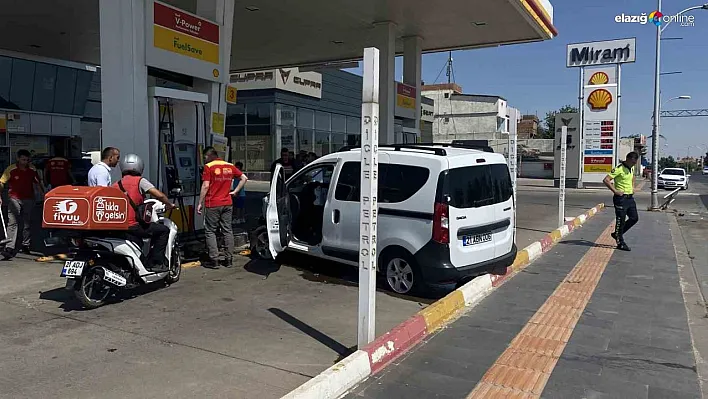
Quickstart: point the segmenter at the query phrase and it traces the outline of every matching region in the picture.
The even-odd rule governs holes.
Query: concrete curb
[[[283,397],[283,399],[307,398],[332,399],[339,397],[368,377],[380,371],[424,339],[459,316],[463,311],[477,304],[491,292],[523,269],[575,229],[604,208],[605,204],[601,203],[545,236],[542,240],[535,242],[518,252],[514,263],[501,274],[495,275],[491,274],[478,277],[422,310],[366,346],[326,370]]]

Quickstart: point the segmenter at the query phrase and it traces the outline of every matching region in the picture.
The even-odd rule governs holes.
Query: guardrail
[[[665,201],[664,202],[660,207],[661,210],[666,210],[670,204],[671,205],[674,202],[676,197],[681,189],[682,188],[678,188],[663,197]]]

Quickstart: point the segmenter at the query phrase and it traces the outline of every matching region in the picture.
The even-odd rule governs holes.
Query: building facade
[[[267,178],[272,162],[279,157],[282,147],[292,152],[314,152],[320,156],[336,151],[345,146],[359,145],[361,132],[362,76],[335,69],[327,69],[316,72],[306,72],[293,68],[289,70],[278,69],[236,73],[231,75],[231,85],[237,88],[238,97],[236,103],[227,105],[226,127],[225,131],[232,161],[242,161],[250,176]],[[432,115],[433,101],[425,98],[421,100],[425,108],[415,106],[415,88],[396,81],[398,97],[394,115],[394,138],[396,143],[413,143],[421,141],[421,134],[432,132]],[[417,112],[421,113],[420,133],[412,126]]]
[[[537,138],[538,128],[540,123],[539,118],[535,115],[523,115],[521,119],[518,124],[518,130],[517,134],[519,139],[532,139]]]
[[[509,109],[507,100],[502,97],[487,95],[463,94],[462,89],[459,85],[453,83],[449,84],[423,85],[422,96],[430,98],[434,101],[434,120],[432,128],[433,142],[450,142],[454,140],[492,140],[505,138],[509,131]]]

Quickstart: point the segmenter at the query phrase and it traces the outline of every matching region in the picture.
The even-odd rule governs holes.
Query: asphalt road
[[[244,257],[234,269],[222,270],[185,269],[181,282],[167,288],[151,288],[132,298],[92,311],[80,311],[63,288],[64,280],[58,277],[61,265],[57,263],[39,263],[22,256],[11,262],[0,262],[0,398],[112,398],[139,397],[143,398],[240,397],[278,398],[348,354],[356,344],[357,294],[356,269],[297,258],[287,265],[250,261]],[[523,247],[555,228],[557,223],[557,191],[544,181],[524,181],[518,188],[518,246]],[[399,296],[381,288],[377,295],[377,330],[380,335],[425,306],[432,300]],[[607,190],[568,190],[567,215],[573,217],[609,198]],[[260,208],[260,195],[252,190],[249,194],[249,212]]]

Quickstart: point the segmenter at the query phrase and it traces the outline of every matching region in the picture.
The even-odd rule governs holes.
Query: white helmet
[[[130,173],[135,174],[142,175],[144,170],[144,164],[141,158],[137,155],[131,153],[121,157],[120,164],[121,173],[124,174]]]

